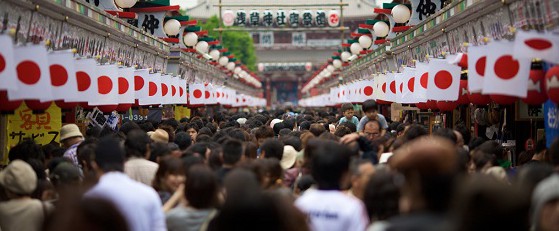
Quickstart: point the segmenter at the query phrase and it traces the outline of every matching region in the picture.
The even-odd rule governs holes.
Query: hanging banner
[[[548,100],[544,105],[544,121],[545,129],[546,143],[548,149],[554,140],[558,137],[559,137],[559,112],[557,107],[552,101]]]
[[[166,12],[140,12],[142,13],[138,13],[138,17],[139,27],[140,27],[146,32],[156,37],[166,37],[166,35],[163,29],[163,23],[165,15]]]
[[[4,150],[8,150],[22,141],[27,138],[33,139],[38,144],[45,145],[54,142],[59,142],[59,133],[62,125],[61,116],[61,109],[53,103],[44,113],[36,114],[23,103],[19,108],[15,110],[13,115],[8,115],[7,133],[7,146]],[[5,163],[6,159],[2,161]],[[7,154],[3,157],[6,158]]]

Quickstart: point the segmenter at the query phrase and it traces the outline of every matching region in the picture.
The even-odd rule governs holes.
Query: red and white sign
[[[97,82],[97,89],[94,100],[91,100],[87,103],[90,105],[114,105],[118,104],[118,67],[115,65],[98,65],[96,68],[96,79],[93,81]]]
[[[179,95],[178,97],[180,98],[177,103],[182,104],[187,104],[188,102],[187,85],[187,81],[184,79],[180,79],[179,77],[178,82],[178,87]]]
[[[485,49],[488,55],[485,71],[485,79],[482,91],[483,94],[497,94],[509,96],[526,97],[531,63],[531,59],[525,58],[517,59],[513,57],[513,51],[514,43],[506,41],[491,42]]]
[[[70,102],[91,102],[96,100],[97,94],[97,86],[98,84],[96,80],[97,72],[96,68],[98,63],[93,59],[79,59],[74,61],[75,67],[77,85],[78,93],[78,97],[75,101],[73,100]]]
[[[120,104],[130,104],[134,103],[135,99],[134,81],[134,77],[135,69],[132,67],[122,67],[118,69],[118,77],[117,81],[118,85],[118,93],[117,102]]]
[[[0,34],[0,44],[2,44],[2,49],[0,49],[0,90],[5,90],[9,89],[16,90],[17,88],[17,82],[16,67],[14,57],[13,39],[9,35],[5,34]]]
[[[414,97],[417,103],[427,102],[427,88],[429,84],[429,68],[427,63],[418,63],[420,62],[416,63],[415,78]]]
[[[483,89],[483,85],[484,83],[487,59],[487,46],[470,46],[468,49],[468,87],[469,91],[474,93],[479,92]]]
[[[461,67],[454,65],[450,64],[445,60],[432,59],[429,64],[429,73],[427,93],[427,98],[432,100],[443,101],[457,101],[459,94],[460,83]]]
[[[340,20],[340,15],[339,11],[335,10],[330,10],[328,13],[328,23],[330,27],[335,27],[339,26]]]
[[[532,59],[535,58],[540,58],[548,62],[555,63],[559,63],[559,35],[555,35],[551,33],[541,33],[534,31],[528,31],[518,30],[514,43],[514,57],[519,59],[528,58]]]
[[[223,22],[224,26],[233,26],[235,22],[235,13],[233,11],[229,10],[225,10],[222,15]]]
[[[147,83],[148,92],[147,96],[139,99],[139,104],[142,105],[157,105],[161,104],[162,100],[161,78],[161,74],[159,73],[154,73],[149,75]]]
[[[161,92],[161,102],[159,102],[163,105],[172,104],[173,97],[172,96],[171,77],[170,75],[162,75],[161,78],[160,86]]]
[[[48,62],[47,51],[43,45],[25,45],[27,46],[16,47],[14,50],[14,59],[16,66],[17,86],[17,90],[13,89],[8,89],[8,97],[10,100],[29,99],[37,99],[43,101],[47,101],[52,99],[51,83]]]
[[[386,77],[384,74],[378,75],[380,76],[375,77],[375,86],[376,86],[374,90],[374,98],[378,100],[387,100],[386,95],[387,86],[386,85]]]
[[[415,68],[410,68],[406,67],[403,71],[402,80],[403,87],[402,92],[401,102],[404,103],[416,103],[416,100],[414,96],[415,86],[415,79],[416,81],[415,72]]]
[[[48,54],[49,67],[53,97],[52,96],[52,100],[64,100],[68,102],[73,101],[79,99],[78,94],[78,87],[75,68],[73,53],[71,50],[66,50],[62,51],[58,51]]]
[[[385,101],[396,102],[397,102],[397,90],[395,78],[395,73],[387,73],[385,79],[386,83],[385,81],[384,89],[386,93],[385,97]]]
[[[135,94],[134,95],[136,100],[142,99],[148,96],[149,88],[148,83],[148,79],[150,75],[148,69],[142,69],[138,70],[134,70],[134,90]]]
[[[205,104],[205,98],[204,94],[205,92],[205,88],[204,84],[196,83],[189,85],[189,104],[192,105],[201,105]]]

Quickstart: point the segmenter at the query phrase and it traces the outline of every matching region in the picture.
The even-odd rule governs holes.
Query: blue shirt
[[[355,116],[353,116],[351,121],[350,122],[355,124],[357,127],[359,123],[359,119]],[[342,124],[343,123],[348,122],[348,120],[345,116],[341,118],[338,124]]]
[[[365,125],[369,120],[370,119],[366,116],[363,116],[359,122],[358,123],[357,128],[357,132],[360,132],[364,130]],[[388,128],[388,126],[387,122],[385,118],[382,114],[377,114],[378,120],[383,130]]]

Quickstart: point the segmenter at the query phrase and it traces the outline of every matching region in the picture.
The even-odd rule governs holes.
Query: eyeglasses
[[[364,135],[368,137],[375,137],[379,136],[380,132],[374,132],[370,133],[368,132],[364,132]]]

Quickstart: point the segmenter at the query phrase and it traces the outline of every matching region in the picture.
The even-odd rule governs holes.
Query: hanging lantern
[[[457,103],[461,105],[465,105],[470,103],[469,96],[468,98],[469,93],[467,89],[468,89],[468,81],[466,80],[460,80],[459,97],[457,101]]]
[[[352,43],[350,47],[350,49],[351,53],[355,55],[359,55],[360,53],[363,49],[363,47],[358,43]]]
[[[198,35],[196,33],[192,32],[187,32],[183,37],[183,42],[186,46],[190,47],[195,46],[198,42]]]
[[[437,104],[437,102],[433,100],[428,100],[426,103],[427,107],[432,110],[436,110],[438,109]]]
[[[80,106],[81,107],[87,110],[91,110],[95,108],[95,106],[90,106],[87,102],[83,102],[79,104]]]
[[[170,19],[166,21],[164,25],[164,31],[167,35],[172,36],[176,36],[180,31],[181,24],[178,20],[174,19]]]
[[[111,112],[116,110],[118,106],[119,105],[100,105],[102,106],[97,106],[98,109],[104,113],[111,113]]]
[[[490,97],[490,99],[494,101],[495,103],[503,105],[507,105],[514,104],[518,99],[518,97],[503,95],[495,94],[491,94]]]
[[[527,97],[522,99],[523,102],[530,105],[539,105],[544,103],[548,99],[545,87],[545,72],[542,70],[531,70],[530,73],[530,80],[529,78]]]
[[[25,100],[25,105],[26,103],[27,107],[35,111],[43,111],[47,110],[50,106],[52,102],[50,101],[45,102],[41,102],[38,100]]]
[[[351,53],[350,53],[346,51],[345,51],[341,53],[341,58],[343,62],[347,62],[350,57],[351,57]]]
[[[129,110],[132,106],[132,104],[119,104],[115,110],[118,112],[125,112]]]
[[[209,48],[209,44],[205,41],[200,41],[196,44],[195,48],[197,48],[195,49],[202,53],[207,53]]]
[[[342,62],[338,59],[334,59],[336,60],[333,60],[332,64],[334,67],[334,68],[338,69],[342,67]]]
[[[445,112],[452,111],[458,106],[458,102],[456,101],[438,101],[437,103],[436,101],[436,106],[440,111]]]
[[[220,52],[218,51],[220,50],[214,49],[210,51],[209,54],[212,58],[212,60],[213,60],[217,61],[220,57]]]
[[[385,105],[389,105],[393,103],[389,101],[380,100],[376,100],[376,103],[378,104]]]
[[[395,22],[398,23],[405,23],[409,20],[411,16],[411,12],[409,8],[406,6],[402,4],[400,4],[391,9],[391,13]]]
[[[328,70],[330,72],[334,72],[336,68],[332,65],[328,65],[326,68],[326,70]]]
[[[471,103],[475,105],[486,105],[490,103],[491,102],[491,98],[487,95],[483,95],[480,93],[471,93],[471,91],[468,95],[468,98]]]
[[[423,110],[427,110],[429,109],[426,103],[416,103],[415,105],[418,109]]]
[[[236,64],[233,62],[229,62],[226,66],[226,67],[229,71],[233,71],[235,68]]]
[[[54,102],[56,103],[55,104],[62,109],[66,110],[70,110],[74,108],[80,104],[76,102],[66,102],[63,100],[58,100]]]
[[[7,93],[7,91],[3,90],[4,91],[0,91],[0,111],[4,112],[9,111],[14,111],[20,106],[23,101],[22,100],[12,101],[8,100]]]
[[[374,34],[378,37],[385,37],[388,35],[390,27],[383,21],[377,21],[373,26]]]
[[[554,66],[548,70],[545,76],[546,84],[547,94],[550,100],[556,104],[559,104],[559,66]]]
[[[115,0],[116,5],[120,7],[121,8],[130,8],[134,6],[136,4],[137,0]]]
[[[265,68],[264,64],[263,63],[259,63],[257,66],[259,72],[263,72]]]
[[[360,45],[361,45],[362,48],[369,49],[371,47],[372,43],[372,38],[366,35],[362,35],[364,36],[360,36],[358,40]]]
[[[237,74],[241,73],[242,69],[241,67],[235,67],[233,71],[235,73],[233,74]]]
[[[307,71],[311,71],[312,69],[312,63],[308,62],[306,63],[305,64],[305,70]],[[330,64],[329,66],[331,66]]]
[[[229,60],[229,58],[225,56],[223,56],[219,58],[218,62],[220,66],[226,66],[228,64]]]

